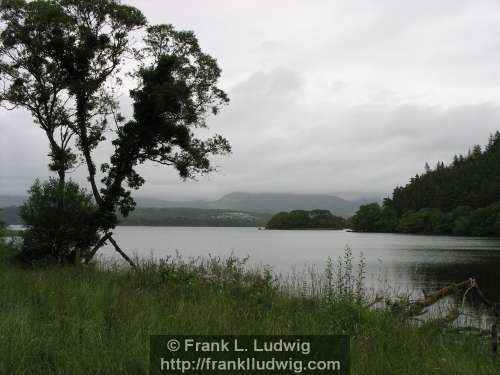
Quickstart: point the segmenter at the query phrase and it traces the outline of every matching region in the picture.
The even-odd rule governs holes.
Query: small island
[[[276,229],[280,230],[293,229],[333,229],[338,230],[346,228],[346,220],[341,217],[333,215],[329,210],[324,210],[316,209],[311,211],[301,210],[295,210],[288,212],[280,212],[274,215],[269,221],[266,226],[266,229]]]

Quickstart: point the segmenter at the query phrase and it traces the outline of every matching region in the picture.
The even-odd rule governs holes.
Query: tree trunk
[[[54,138],[53,131],[46,130],[46,133],[48,137],[52,154],[53,161],[57,169],[58,177],[59,178],[58,185],[57,210],[58,214],[57,232],[55,240],[55,247],[56,257],[60,262],[67,249],[64,249],[64,245],[63,241],[64,235],[63,236],[65,219],[65,195],[66,173],[66,164],[64,159],[66,155],[66,151],[63,144],[60,147]]]
[[[91,154],[91,145],[88,137],[87,128],[87,100],[84,94],[77,94],[77,123],[79,132],[81,148],[84,155],[89,175],[89,179],[94,197],[98,206],[101,211],[105,212],[109,210],[100,194],[95,180],[96,170]],[[134,262],[124,253],[110,234],[108,238],[113,245],[116,251],[135,269],[137,268]],[[99,241],[93,250],[86,262],[90,261],[100,247],[102,247],[106,241]],[[106,234],[103,238],[107,238]]]
[[[130,264],[133,269],[137,269],[137,267],[135,263],[123,252],[114,239],[110,236],[109,239],[112,244],[115,248],[116,251]]]
[[[81,264],[81,252],[80,248],[76,248],[75,251],[75,266],[76,268],[80,268]]]
[[[77,99],[77,120],[80,140],[82,152],[84,156],[89,174],[89,181],[91,185],[92,191],[97,204],[102,210],[104,202],[99,192],[95,179],[96,169],[91,156],[91,146],[88,138],[87,129],[87,101],[83,94],[78,94]]]
[[[58,237],[56,246],[59,254],[60,254],[65,250],[63,249],[64,245],[62,239],[64,238],[63,231],[64,233],[65,215],[65,185],[66,183],[65,178],[66,172],[63,166],[58,170],[59,180],[59,185],[58,208]]]

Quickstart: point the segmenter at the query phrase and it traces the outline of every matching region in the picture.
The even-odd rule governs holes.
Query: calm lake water
[[[342,231],[314,230],[270,231],[253,228],[204,227],[117,227],[114,238],[128,254],[146,258],[160,258],[179,253],[183,258],[215,256],[225,257],[232,254],[241,258],[249,256],[249,264],[271,266],[275,273],[286,277],[315,267],[318,271],[322,271],[329,257],[335,260],[344,254],[346,246],[351,247],[356,263],[361,253],[366,261],[367,287],[373,291],[381,290],[387,293],[410,295],[414,298],[422,296],[422,290],[432,292],[453,282],[460,282],[474,277],[488,298],[500,302],[500,239],[463,237],[362,233]],[[466,314],[458,324],[488,326],[490,318],[472,298],[467,298],[465,309]],[[100,253],[101,259],[121,259],[108,244]]]
[[[271,266],[275,272],[285,275],[305,269],[312,266],[323,269],[329,256],[335,259],[343,255],[345,247],[349,245],[356,259],[363,252],[367,265],[367,284],[376,289],[392,288],[398,292],[408,292],[414,295],[421,295],[421,290],[432,291],[451,282],[458,282],[466,280],[471,277],[477,280],[481,288],[491,299],[500,301],[500,239],[442,236],[360,233],[341,231],[314,230],[271,231],[254,228],[204,227],[118,227],[115,232],[115,237],[123,249],[138,256],[159,258],[179,252],[185,258],[210,255],[225,256],[233,254],[239,257],[249,256],[251,263]],[[116,253],[109,246],[101,253],[107,257],[114,257]]]

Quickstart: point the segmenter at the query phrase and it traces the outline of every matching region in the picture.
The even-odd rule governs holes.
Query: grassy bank
[[[297,294],[292,296],[277,285],[271,274],[264,272],[245,272],[241,263],[233,259],[192,262],[171,260],[158,266],[144,265],[140,272],[134,273],[116,269],[101,270],[91,269],[74,270],[61,268],[31,270],[23,269],[9,261],[10,250],[4,245],[0,245],[0,374],[147,374],[149,335],[155,334],[352,334],[352,374],[494,374],[499,372],[500,364],[492,362],[488,342],[471,337],[446,334],[433,327],[418,328],[386,312],[373,310],[357,302],[357,290],[336,284],[322,289],[312,298]]]

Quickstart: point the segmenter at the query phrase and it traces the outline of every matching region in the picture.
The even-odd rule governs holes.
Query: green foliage
[[[96,224],[97,210],[90,196],[75,183],[70,181],[65,184],[63,193],[64,207],[62,211],[58,206],[61,196],[59,180],[52,178],[48,181],[43,183],[37,180],[29,191],[29,198],[21,208],[21,215],[27,227],[23,234],[24,239],[21,257],[29,262],[50,258],[60,263],[74,262],[78,253],[83,258],[98,241],[98,228]]]
[[[439,375],[498,374],[498,364],[491,360],[489,340],[483,340],[471,335],[451,335],[434,328],[425,328],[403,321],[383,310],[371,309],[348,298],[337,298],[336,274],[332,280],[333,292],[309,296],[283,290],[275,279],[264,271],[241,270],[241,261],[227,259],[195,262],[170,259],[164,265],[143,264],[138,271],[85,269],[76,273],[63,267],[51,270],[26,271],[6,262],[5,255],[11,251],[0,244],[0,333],[0,373],[33,375],[84,374],[147,374],[149,367],[149,339],[152,334],[217,334],[322,335],[351,334],[351,353],[352,373],[360,375],[386,374]]]
[[[200,226],[213,227],[264,227],[272,215],[267,213],[214,209],[180,208],[165,208],[137,207],[128,217],[119,216],[119,224],[130,226],[191,226],[196,227]],[[19,207],[4,207],[0,213],[0,219],[11,225],[22,225],[23,223],[19,213]]]
[[[143,65],[135,75],[141,83],[138,88],[131,91],[131,96],[134,101],[134,119],[128,122],[119,129],[117,138],[113,143],[116,147],[110,165],[104,165],[102,170],[108,173],[103,181],[107,187],[103,190],[104,200],[109,207],[118,207],[123,215],[127,216],[134,204],[124,186],[125,181],[130,188],[137,189],[145,182],[135,169],[136,165],[149,161],[175,167],[182,178],[193,178],[196,174],[211,172],[213,168],[210,163],[209,156],[229,153],[231,149],[228,141],[218,135],[203,141],[195,136],[194,129],[206,127],[207,112],[216,114],[222,106],[228,102],[228,96],[216,86],[221,72],[214,58],[201,51],[194,33],[177,31],[170,25],[149,26],[145,40],[147,45],[142,52],[142,57],[152,63]]]
[[[500,189],[500,131],[490,136],[489,142],[483,150],[477,145],[466,155],[455,156],[452,164],[446,166],[441,162],[433,169],[428,169],[423,175],[417,175],[405,186],[395,188],[390,204],[400,215],[410,209],[417,210],[424,208],[437,208],[444,212],[449,212],[460,206],[468,206],[474,209],[482,208],[498,201]]]
[[[95,219],[102,232],[109,232],[117,223],[117,210],[125,217],[136,207],[130,190],[140,188],[146,181],[136,170],[139,165],[149,162],[175,167],[182,179],[213,171],[209,156],[228,154],[231,150],[228,140],[217,134],[204,140],[194,130],[207,127],[206,120],[210,114],[215,115],[229,101],[226,93],[217,86],[221,71],[215,59],[202,51],[194,33],[190,31],[177,31],[170,25],[147,26],[141,47],[133,46],[131,42],[133,32],[146,26],[148,21],[139,10],[115,0],[2,0],[0,4],[0,77],[3,83],[0,93],[0,101],[4,104],[27,109],[46,134],[50,145],[51,170],[58,172],[60,180],[64,182],[66,173],[80,157],[86,165],[93,196],[99,210]],[[135,58],[131,76],[136,79],[137,87],[129,92],[133,102],[133,118],[128,121],[118,112],[117,88],[121,83],[119,73],[126,56]],[[114,151],[108,162],[101,165],[103,189],[98,186],[98,172],[93,153],[109,132],[115,132]],[[70,148],[74,143],[76,150]]]
[[[18,0],[0,1],[0,77],[3,82],[0,99],[8,107],[21,107],[27,109],[47,136],[50,147],[50,169],[58,173],[60,181],[64,184],[66,173],[79,157],[87,164],[92,191],[101,213],[93,219],[99,219],[99,226],[106,230],[115,225],[116,219],[113,210],[104,210],[95,181],[95,167],[91,153],[103,139],[107,126],[107,117],[115,113],[116,105],[113,89],[105,90],[110,79],[118,71],[126,52],[130,52],[129,33],[145,25],[146,21],[141,12],[135,8],[122,4],[117,0],[57,0],[53,1],[43,0],[30,1]],[[65,210],[60,201],[58,209]],[[57,233],[64,232],[62,227]],[[87,228],[91,233],[94,228]]]
[[[392,199],[386,198],[382,207],[375,203],[362,206],[350,220],[353,229],[357,231],[376,232],[390,232],[484,236],[500,236],[500,203],[498,199],[500,191],[500,133],[498,132],[491,136],[488,144],[483,151],[478,145],[466,156],[455,156],[453,164],[446,166],[440,162],[434,170],[426,165],[426,173],[421,176],[417,175],[404,187],[398,187],[394,190]]]
[[[438,209],[432,208],[425,208],[418,210],[409,210],[403,213],[399,219],[393,215],[392,208],[387,206],[381,208],[375,203],[366,206],[362,206],[358,212],[352,217],[352,228],[357,231],[366,232],[393,232],[408,233],[431,234],[446,234],[480,236],[500,236],[500,201],[484,208],[474,210],[466,206],[461,206],[450,212],[445,213]],[[389,216],[390,220],[384,220],[385,215]]]
[[[294,210],[290,212],[281,212],[274,215],[269,221],[266,226],[267,229],[343,229],[346,224],[344,218],[333,215],[329,210],[320,210],[315,210],[310,211],[300,210]]]
[[[499,202],[484,208],[480,208],[476,210],[472,211],[468,218],[469,228],[469,234],[476,236],[500,236],[500,202]]]
[[[346,247],[343,256],[334,261],[332,258],[328,257],[324,273],[324,285],[322,293],[326,301],[343,300],[354,302],[359,304],[365,302],[367,298],[364,282],[366,277],[366,262],[363,254],[361,254],[356,270],[354,264],[354,258],[350,247]]]
[[[69,145],[73,134],[70,123],[71,109],[64,105],[67,99],[67,94],[64,89],[65,76],[61,69],[52,52],[54,47],[58,43],[54,40],[61,34],[63,27],[68,27],[71,23],[67,16],[60,11],[60,6],[55,2],[41,1],[5,0],[0,3],[0,78],[2,85],[0,92],[0,104],[10,107],[20,107],[29,111],[34,119],[47,136],[50,148],[50,161],[49,168],[60,173],[60,177],[75,164],[76,156]]]
[[[120,225],[135,225],[158,226],[188,226],[241,227],[258,227],[265,226],[271,216],[270,214],[262,213],[227,210],[186,208],[143,208],[139,207],[132,212],[127,218],[120,218]]]
[[[382,209],[378,203],[370,203],[372,204],[362,205],[356,213],[351,219],[351,223],[352,229],[356,231],[371,232],[376,232],[381,230],[379,222],[382,220]]]
[[[397,214],[396,210],[387,204],[385,200],[380,215],[378,221],[376,225],[379,231],[384,231],[393,232],[397,230],[399,223]]]
[[[427,208],[416,211],[411,210],[404,213],[399,222],[399,231],[403,233],[412,233],[435,234],[444,234],[449,233],[451,229],[449,220],[447,215],[442,212],[438,209],[430,209]]]

